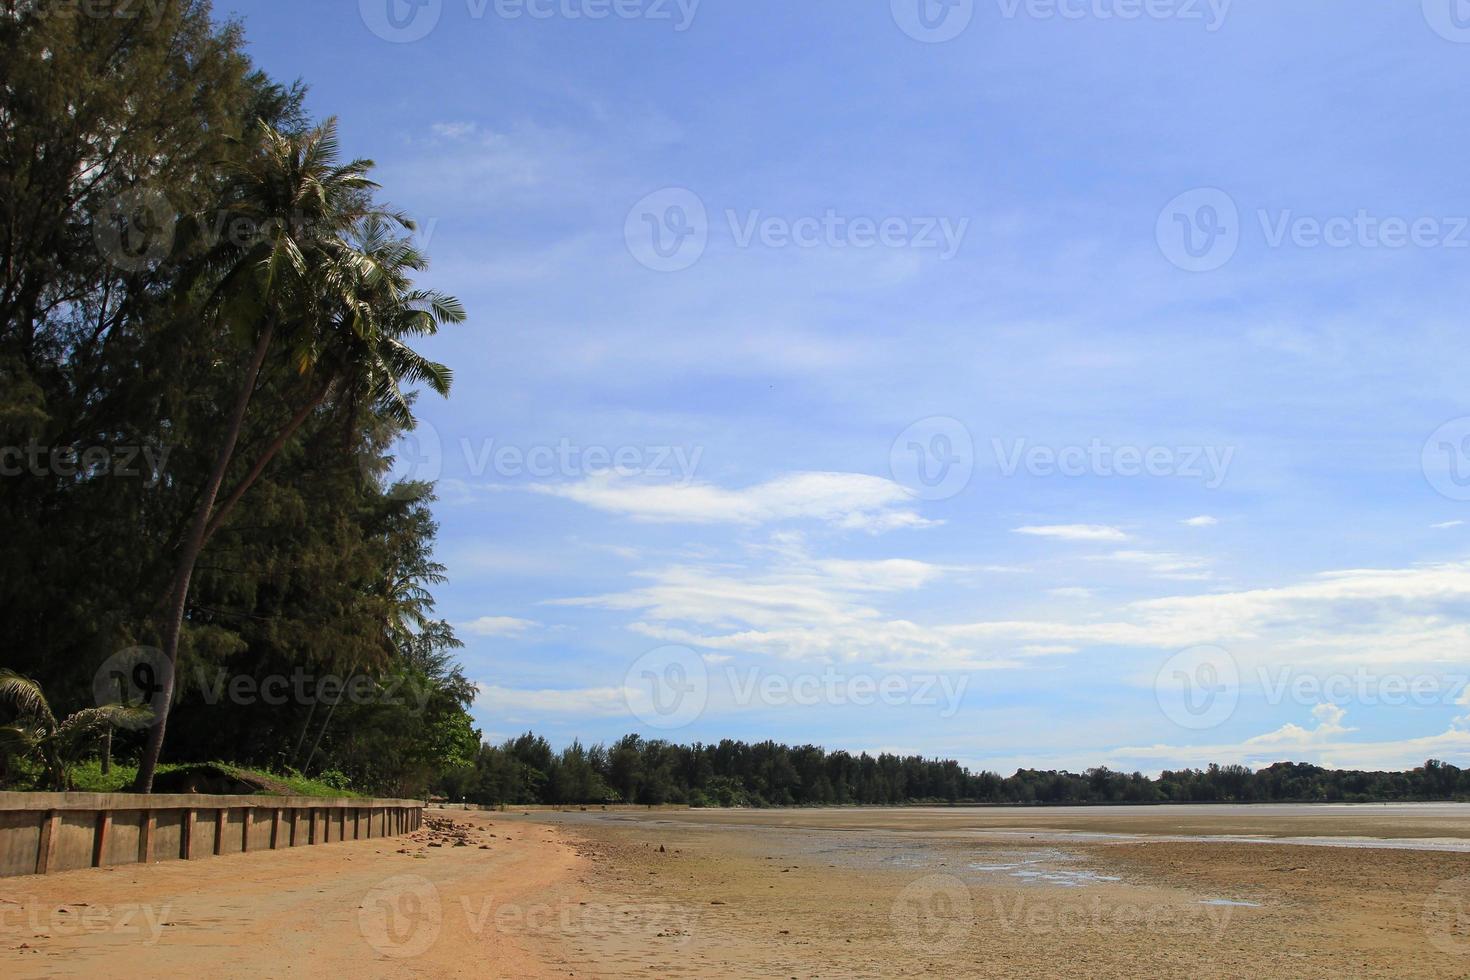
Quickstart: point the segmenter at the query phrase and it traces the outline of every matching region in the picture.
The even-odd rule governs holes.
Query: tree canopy
[[[1097,767],[1081,773],[1021,769],[1007,778],[992,772],[974,772],[951,760],[827,750],[817,746],[723,740],[718,743],[683,745],[629,735],[610,745],[587,748],[576,742],[557,754],[544,738],[528,733],[499,745],[482,747],[473,770],[460,772],[450,786],[457,799],[484,804],[686,804],[697,806],[905,805],[915,803],[1041,805],[1259,802],[1350,802],[1470,799],[1470,772],[1433,759],[1411,772],[1365,772],[1330,770],[1311,765],[1284,762],[1255,771],[1236,765],[1164,772],[1156,779]]]
[[[269,767],[336,771],[367,792],[420,793],[448,769],[471,762],[478,742],[467,711],[474,692],[451,657],[459,641],[433,614],[432,586],[444,577],[433,557],[432,486],[388,483],[393,441],[414,426],[415,392],[448,395],[452,372],[415,351],[411,342],[466,317],[456,301],[414,284],[425,265],[409,217],[377,201],[370,163],[343,153],[333,123],[309,118],[303,85],[278,83],[251,66],[238,25],[217,20],[205,0],[171,0],[150,18],[53,16],[45,4],[23,5],[0,18],[0,519],[10,536],[0,563],[0,608],[7,610],[5,666],[38,683],[61,717],[97,705],[96,680],[120,651],[151,647],[173,668],[157,671],[178,689],[152,693],[156,722],[115,732],[118,757],[148,761],[150,746],[174,762],[222,759]]]

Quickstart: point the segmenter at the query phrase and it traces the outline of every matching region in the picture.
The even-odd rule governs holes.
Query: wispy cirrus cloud
[[[519,636],[542,625],[535,621],[505,616],[484,616],[465,623],[456,624],[456,629],[462,633],[482,637],[496,637]]]
[[[499,685],[479,683],[476,687],[477,691],[476,703],[479,708],[492,710],[497,716],[511,719],[535,717],[540,714],[569,714],[577,716],[612,717],[627,713],[626,691],[620,687],[575,688],[571,689],[515,689]]]
[[[973,669],[1022,666],[1037,657],[1088,656],[1103,650],[1130,650],[1149,658],[1153,652],[1218,642],[1239,659],[1246,684],[1258,677],[1256,670],[1287,662],[1304,671],[1346,664],[1387,669],[1412,663],[1435,669],[1462,662],[1470,636],[1462,611],[1470,606],[1470,562],[1395,569],[1334,571],[1273,588],[1182,595],[1124,603],[1104,619],[1091,610],[1049,607],[1049,618],[1006,618],[921,622],[884,607],[944,582],[957,569],[909,560],[855,562],[815,559],[789,547],[765,564],[682,564],[641,573],[644,584],[621,592],[558,600],[551,603],[628,612],[638,616],[626,628],[645,637],[724,653],[769,655],[783,659]],[[1072,592],[1051,598],[1087,600]]]
[[[1098,542],[1120,542],[1129,540],[1129,535],[1119,528],[1102,525],[1068,524],[1064,525],[1032,525],[1015,528],[1014,533],[1023,535],[1071,541]]]
[[[934,527],[938,522],[926,519],[913,509],[913,499],[903,487],[888,479],[863,474],[834,472],[806,472],[791,474],[745,488],[730,489],[707,483],[640,483],[611,474],[599,474],[574,483],[531,485],[531,492],[569,500],[597,510],[651,523],[723,524],[754,526],[801,520],[816,521],[840,528],[876,533],[904,528]]]
[[[1209,562],[1204,559],[1175,553],[1128,549],[1123,549],[1100,555],[1085,556],[1092,561],[1108,561],[1141,567],[1157,577],[1186,581],[1200,581],[1213,577],[1208,570]]]
[[[1429,758],[1461,757],[1470,752],[1470,716],[1456,720],[1447,730],[1433,735],[1381,741],[1355,741],[1347,738],[1358,730],[1345,724],[1346,709],[1332,704],[1319,704],[1311,711],[1316,723],[1311,729],[1290,722],[1273,731],[1236,743],[1190,746],[1162,744],[1122,747],[1108,754],[1111,758],[1129,763],[1156,762],[1167,768],[1214,762],[1237,764],[1259,769],[1278,762],[1306,762],[1333,768],[1376,770],[1406,770],[1422,765]]]

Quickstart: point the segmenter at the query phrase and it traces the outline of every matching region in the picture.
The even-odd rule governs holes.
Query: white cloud
[[[456,629],[460,632],[483,637],[519,636],[541,624],[534,621],[504,616],[485,616],[470,622],[456,625]]]
[[[766,567],[714,565],[678,565],[642,575],[649,583],[625,592],[553,601],[558,604],[638,612],[640,618],[627,627],[634,632],[661,642],[686,644],[723,655],[754,653],[786,659],[825,662],[915,662],[981,668],[1019,662],[1016,650],[979,654],[939,630],[886,614],[871,603],[880,598],[920,591],[953,569],[906,559],[860,561],[810,558],[795,540],[783,536]]]
[[[1416,768],[1431,758],[1459,758],[1470,752],[1470,729],[1459,720],[1443,733],[1423,737],[1373,742],[1346,741],[1343,737],[1358,730],[1344,725],[1345,710],[1337,706],[1323,703],[1312,710],[1317,724],[1309,729],[1293,724],[1239,743],[1196,746],[1159,745],[1120,748],[1109,754],[1119,760],[1153,760],[1168,768],[1202,765],[1206,762],[1234,763],[1257,769],[1279,762],[1305,762],[1329,768],[1400,771]]]
[[[1452,520],[1447,522],[1436,523],[1431,525],[1431,529],[1448,529],[1464,525],[1464,520]]]
[[[1218,519],[1209,515],[1200,515],[1185,520],[1181,522],[1183,525],[1191,527],[1205,527],[1214,526],[1219,523]]]
[[[1024,526],[1014,529],[1014,533],[1026,535],[1076,541],[1095,541],[1118,542],[1128,540],[1130,536],[1118,528],[1100,525],[1074,525],[1063,525]]]
[[[532,492],[569,500],[606,512],[618,514],[638,521],[664,523],[759,525],[791,520],[814,520],[841,528],[875,533],[900,528],[922,528],[936,525],[912,510],[912,498],[900,485],[884,478],[852,473],[812,472],[791,474],[737,491],[703,483],[643,484],[621,479],[611,474],[596,475],[576,483],[531,485]]]
[[[1086,599],[1091,598],[1094,594],[1093,590],[1085,587],[1060,587],[1047,590],[1049,594],[1058,598]]]
[[[574,714],[580,716],[615,716],[627,713],[626,693],[623,688],[611,687],[559,690],[520,690],[482,683],[477,685],[476,709],[497,715],[517,717],[518,713],[535,714]]]
[[[1118,550],[1107,554],[1086,556],[1088,560],[1107,560],[1145,567],[1150,573],[1160,577],[1189,581],[1205,580],[1212,577],[1208,570],[1208,562],[1202,559],[1173,553],[1136,550]]]
[[[855,562],[812,559],[788,543],[777,550],[769,565],[677,565],[641,575],[647,583],[627,591],[555,602],[637,613],[628,628],[642,636],[724,653],[757,653],[795,660],[854,662],[937,669],[1017,667],[1035,658],[1111,648],[1138,651],[1175,650],[1209,642],[1224,646],[1235,656],[1248,683],[1285,664],[1300,672],[1344,666],[1389,670],[1413,665],[1432,671],[1463,662],[1470,636],[1462,611],[1470,602],[1470,563],[1400,569],[1332,572],[1280,587],[1143,600],[1121,605],[1108,620],[1088,615],[924,623],[884,609],[882,605],[932,586],[954,569],[906,560]],[[1120,670],[1120,679],[1151,686],[1152,672]]]
[[[436,135],[449,140],[460,140],[474,135],[478,130],[478,125],[472,122],[453,121],[436,123],[431,126],[432,132]]]

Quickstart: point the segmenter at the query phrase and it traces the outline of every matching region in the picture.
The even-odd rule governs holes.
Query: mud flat
[[[1464,808],[1187,808],[1130,810],[932,810],[443,812],[459,829],[410,839],[348,842],[338,847],[10,879],[0,889],[0,972],[7,976],[302,976],[349,970],[360,976],[622,977],[1157,976],[1470,976],[1470,818]]]

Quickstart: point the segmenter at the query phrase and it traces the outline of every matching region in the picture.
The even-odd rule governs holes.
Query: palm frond
[[[55,718],[41,688],[39,682],[21,675],[10,669],[0,669],[0,704],[6,704],[22,719],[33,719],[40,722],[48,729],[55,728]]]

